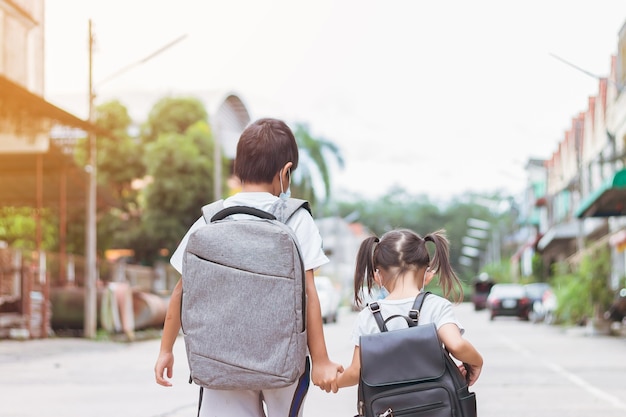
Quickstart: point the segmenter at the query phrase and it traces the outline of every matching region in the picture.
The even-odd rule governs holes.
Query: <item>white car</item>
[[[337,320],[341,296],[339,290],[327,276],[315,276],[315,284],[318,295],[319,298],[323,323],[327,323],[336,322]]]

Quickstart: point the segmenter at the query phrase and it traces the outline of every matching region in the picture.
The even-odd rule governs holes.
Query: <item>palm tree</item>
[[[327,161],[327,157],[331,157],[335,159],[340,169],[344,167],[344,161],[339,148],[337,145],[323,138],[316,138],[311,135],[308,125],[298,123],[295,127],[294,133],[300,152],[300,162],[298,172],[294,176],[294,182],[293,187],[299,197],[304,198],[315,204],[317,198],[315,192],[315,178],[321,179],[324,187],[324,199],[326,200],[330,197],[331,183],[331,177]]]

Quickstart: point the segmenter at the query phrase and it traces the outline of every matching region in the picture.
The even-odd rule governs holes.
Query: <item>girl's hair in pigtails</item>
[[[374,284],[373,253],[375,249],[375,244],[379,242],[379,237],[367,237],[361,244],[357,256],[354,280],[354,299],[357,306],[360,306],[363,300],[363,287],[367,285],[369,295]]]
[[[439,281],[443,290],[443,294],[447,299],[452,293],[454,302],[460,302],[463,298],[463,290],[460,280],[454,271],[450,263],[449,248],[449,243],[443,230],[440,230],[429,234],[424,237],[425,242],[431,241],[435,246],[435,252],[430,265],[431,270],[435,271],[439,276]]]

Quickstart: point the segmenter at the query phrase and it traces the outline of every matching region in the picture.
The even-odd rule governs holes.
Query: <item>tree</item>
[[[342,217],[354,217],[357,213],[359,221],[375,234],[379,236],[392,229],[401,228],[408,228],[423,236],[428,233],[441,229],[446,230],[446,235],[450,243],[450,259],[453,267],[465,281],[469,282],[477,272],[477,268],[468,268],[458,263],[462,253],[463,237],[467,235],[467,218],[480,218],[490,221],[507,220],[507,213],[500,213],[501,219],[492,216],[487,208],[475,203],[472,195],[464,195],[453,198],[447,202],[436,202],[429,199],[427,195],[413,195],[398,186],[381,197],[370,200],[361,198],[348,201],[338,201],[334,206],[335,210],[326,209],[323,215],[338,215]]]
[[[142,128],[141,136],[143,143],[149,143],[153,142],[163,133],[173,133],[184,134],[190,126],[199,121],[208,121],[208,116],[207,111],[201,101],[192,97],[166,97],[159,100],[153,107],[148,115],[148,119]]]
[[[124,200],[133,199],[132,180],[144,177],[145,169],[141,156],[142,152],[141,145],[131,138],[128,132],[132,122],[127,110],[119,101],[112,101],[99,106],[96,110],[97,117],[96,122],[97,126],[112,133],[111,136],[98,137],[97,141],[98,153],[98,183],[107,187],[117,199]]]
[[[211,201],[213,194],[213,172],[214,168],[213,153],[214,140],[210,129],[205,121],[198,121],[183,134],[172,133],[162,133],[156,141],[146,146],[145,161],[150,182],[143,191],[144,204],[141,225],[141,234],[137,238],[134,246],[137,256],[145,262],[150,263],[161,249],[166,249],[169,254],[173,251],[186,231],[201,214],[200,208]]]
[[[329,166],[326,161],[330,156],[337,162],[339,167],[343,168],[344,162],[340,151],[337,145],[323,138],[319,138],[313,137],[307,125],[299,123],[295,125],[294,133],[300,152],[299,174],[294,175],[294,180],[293,187],[295,192],[300,198],[304,198],[308,200],[313,204],[317,201],[317,197],[315,193],[316,176],[320,179],[324,188],[324,199],[328,200],[331,193],[331,178]]]
[[[143,178],[145,174],[145,166],[142,160],[143,146],[139,141],[132,138],[129,133],[132,121],[125,106],[119,100],[114,100],[101,105],[96,108],[96,126],[111,134],[104,136],[99,136],[96,141],[97,151],[97,178],[100,192],[105,192],[108,198],[113,200],[113,207],[98,207],[98,228],[97,245],[100,251],[110,248],[125,248],[129,246],[131,240],[129,236],[133,234],[139,223],[139,192],[133,184],[137,180]],[[84,227],[76,227],[67,233],[73,237],[72,242],[80,242],[77,248],[79,252],[84,246]],[[81,143],[76,152],[77,159],[84,163],[87,153],[86,140]],[[82,226],[84,225],[84,216],[79,213],[74,213],[77,217],[76,222]]]
[[[37,241],[36,237],[37,231],[36,216],[37,209],[28,207],[0,207],[0,241],[6,242],[10,246],[14,248],[30,250],[35,250]],[[58,243],[58,223],[57,216],[52,213],[49,209],[43,209],[40,214],[42,217],[41,225],[42,229],[42,240],[41,245],[43,250],[50,250],[55,249]]]

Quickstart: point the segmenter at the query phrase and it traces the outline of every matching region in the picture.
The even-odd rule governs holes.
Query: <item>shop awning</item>
[[[35,207],[39,206],[56,208],[64,204],[75,207],[81,207],[86,205],[88,176],[83,168],[75,164],[71,155],[67,155],[52,141],[47,152],[41,153],[7,154],[0,153],[0,207]],[[110,206],[114,204],[109,194],[104,189],[98,188],[98,206]]]
[[[559,243],[565,243],[574,240],[580,232],[579,225],[577,222],[570,222],[555,225],[551,228],[541,237],[537,243],[537,247],[538,251],[542,252]]]
[[[581,204],[575,213],[578,218],[591,217],[599,217],[622,216],[626,215],[626,168],[615,174],[605,182],[596,190],[587,197]]]
[[[72,156],[63,150],[54,140],[50,140],[48,145],[31,152],[0,152],[0,206],[53,207],[66,204],[82,206],[86,204],[86,195],[88,176],[83,167],[76,164]],[[11,134],[15,128],[18,134],[26,129],[36,133],[47,134],[47,127],[59,126],[86,131],[93,131],[101,135],[110,136],[110,134],[54,105],[0,74],[0,127],[4,134]],[[105,190],[98,190],[98,205],[108,205],[112,203]]]
[[[0,116],[4,116],[19,117],[25,121],[29,120],[46,119],[54,121],[60,124],[82,129],[86,131],[92,130],[97,131],[97,127],[56,106],[9,79],[0,74]],[[101,134],[106,132],[98,132]]]

